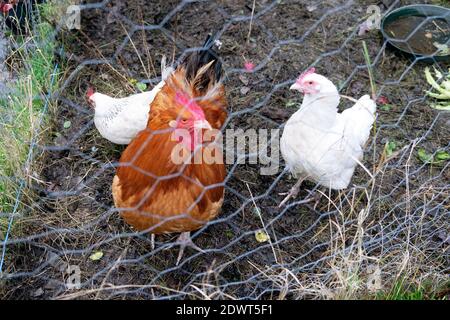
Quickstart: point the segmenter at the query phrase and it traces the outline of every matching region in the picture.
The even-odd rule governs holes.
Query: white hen
[[[97,129],[104,138],[116,144],[129,144],[134,137],[142,130],[146,128],[150,109],[150,105],[156,95],[165,84],[165,80],[173,71],[173,67],[166,67],[166,60],[163,56],[161,63],[162,80],[150,91],[132,95],[124,98],[114,98],[98,92],[88,92],[88,100],[95,109],[94,122]]]
[[[284,204],[291,196],[295,196],[302,181],[307,179],[326,187],[336,190],[345,189],[349,185],[356,166],[363,156],[363,148],[367,141],[375,118],[376,104],[367,94],[359,99],[352,108],[347,109],[341,113],[336,112],[340,101],[340,96],[335,85],[325,77],[316,73],[314,69],[310,69],[299,77],[291,89],[298,90],[304,94],[303,102],[299,110],[293,114],[286,124],[281,140],[281,152],[291,173],[300,179],[292,189],[290,193],[280,205]]]

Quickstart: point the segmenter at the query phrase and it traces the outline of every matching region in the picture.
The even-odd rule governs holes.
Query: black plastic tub
[[[381,31],[384,37],[391,46],[415,59],[418,59],[425,62],[446,61],[450,61],[450,52],[442,51],[442,46],[450,47],[450,9],[439,6],[421,4],[406,6],[394,10],[385,15],[381,22]]]

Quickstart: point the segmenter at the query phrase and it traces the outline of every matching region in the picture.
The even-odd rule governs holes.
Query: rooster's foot
[[[177,266],[181,260],[182,257],[184,252],[184,249],[188,246],[200,252],[204,253],[205,251],[194,244],[190,236],[190,232],[184,232],[183,234],[182,232],[176,241],[176,244],[180,245],[180,249],[178,257],[176,263]]]

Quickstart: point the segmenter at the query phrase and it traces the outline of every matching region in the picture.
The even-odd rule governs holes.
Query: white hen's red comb
[[[95,93],[95,90],[91,87],[89,87],[87,91],[86,95],[88,99]]]
[[[4,5],[0,5],[0,10],[5,14],[7,14],[12,8],[13,10],[13,6],[10,4],[2,4]]]
[[[308,69],[300,75],[296,82],[302,82],[304,78],[308,75],[315,73],[316,69],[313,67],[312,67]]]

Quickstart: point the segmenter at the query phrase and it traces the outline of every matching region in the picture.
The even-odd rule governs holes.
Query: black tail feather
[[[201,93],[207,88],[210,83],[215,83],[219,81],[222,77],[222,64],[217,53],[214,49],[215,40],[215,36],[209,34],[204,43],[203,47],[200,49],[190,53],[188,55],[183,62],[182,65],[184,65],[186,69],[186,75],[188,80],[194,79],[199,69],[212,61],[214,61],[211,66],[198,83],[197,88]]]

